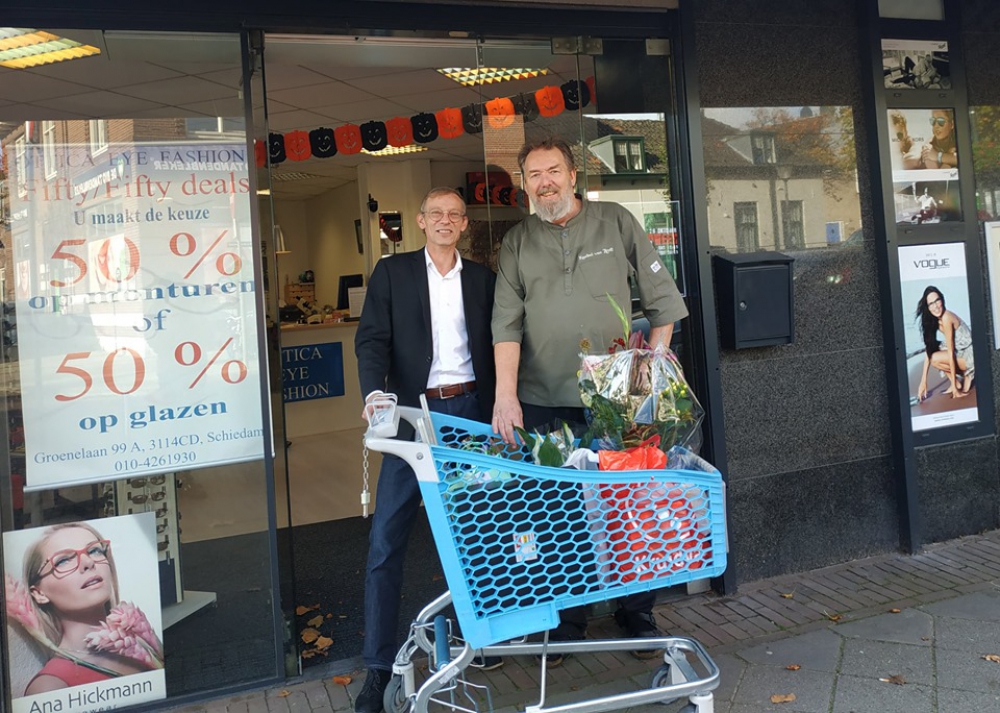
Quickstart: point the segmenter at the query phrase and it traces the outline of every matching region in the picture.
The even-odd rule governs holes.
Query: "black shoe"
[[[585,636],[585,630],[581,630],[578,626],[564,622],[561,622],[556,629],[550,631],[549,636],[549,643],[584,640]],[[572,655],[568,653],[548,653],[545,659],[545,664],[547,669],[555,668],[561,666],[567,658]],[[541,663],[544,658],[540,655],[535,656],[537,662]]]
[[[619,608],[614,615],[616,623],[625,630],[626,634],[629,638],[641,639],[646,638],[658,638],[663,636],[662,632],[656,626],[654,617],[651,612],[634,612]],[[652,659],[658,656],[658,650],[652,649],[640,649],[629,652],[636,658],[642,660]]]
[[[498,656],[484,656],[481,654],[477,654],[469,665],[472,667],[477,668],[483,671],[492,671],[501,668],[504,664],[503,658]]]
[[[380,669],[368,669],[367,676],[363,686],[355,701],[354,709],[356,713],[383,713],[383,699],[385,690],[392,677],[391,671]]]

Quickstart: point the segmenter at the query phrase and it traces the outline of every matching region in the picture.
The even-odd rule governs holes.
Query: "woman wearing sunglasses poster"
[[[103,684],[138,674],[154,673],[148,685],[116,686],[116,694],[137,695],[128,704],[163,698],[163,661],[155,537],[155,525],[150,513],[85,522],[75,522],[4,533],[5,599],[9,627],[30,638],[30,648],[39,656],[9,656],[13,691],[23,691],[22,700],[42,695],[48,700],[65,700],[61,710],[86,709],[99,699]],[[90,691],[62,694],[80,687],[90,687]],[[120,577],[119,562],[131,576]],[[122,579],[135,586],[122,588]],[[23,647],[26,637],[19,637]]]

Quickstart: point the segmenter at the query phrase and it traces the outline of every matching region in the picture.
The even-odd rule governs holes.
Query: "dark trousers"
[[[419,510],[421,496],[415,474],[406,462],[396,456],[386,455],[383,460],[377,485],[377,495],[370,534],[364,594],[365,628],[363,659],[368,668],[390,670],[396,657],[398,645],[396,641],[403,575],[403,566],[408,541]],[[473,392],[448,399],[428,399],[429,408],[433,411],[476,421],[482,417],[477,394]]]
[[[522,416],[525,430],[531,433],[536,432],[545,433],[560,426],[560,421],[565,421],[578,436],[587,430],[584,408],[564,407],[548,407],[522,403]],[[553,634],[561,639],[582,638],[587,626],[587,606],[579,606],[560,611],[560,624]],[[655,600],[655,591],[646,591],[617,599],[618,606],[626,612],[646,615],[650,614]]]

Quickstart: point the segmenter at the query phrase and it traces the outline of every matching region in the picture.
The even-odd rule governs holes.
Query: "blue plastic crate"
[[[694,455],[687,462],[698,463],[706,470],[590,471],[535,466],[525,449],[496,445],[489,425],[434,413],[430,416],[440,445],[430,447],[439,480],[419,484],[464,638],[476,648],[556,627],[559,610],[720,575],[726,568],[724,485],[719,471]]]

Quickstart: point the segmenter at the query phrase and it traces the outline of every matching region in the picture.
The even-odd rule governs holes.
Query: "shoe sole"
[[[634,650],[630,652],[633,657],[640,660],[650,660],[656,658],[660,655],[660,650]]]

